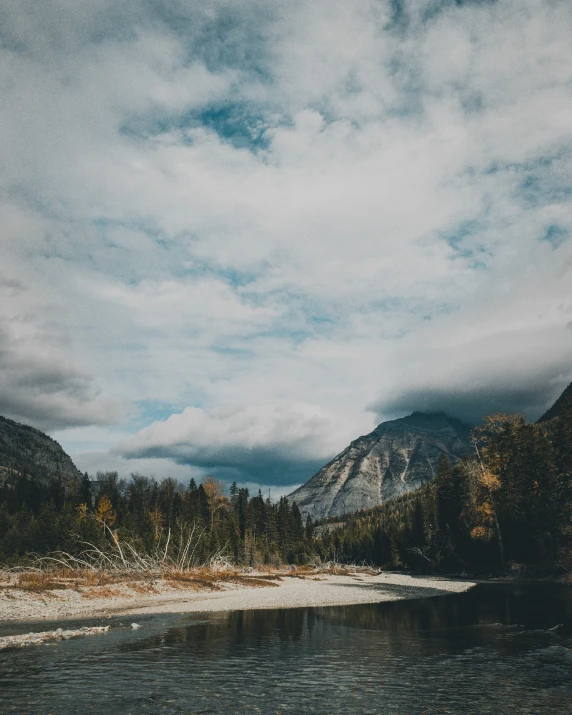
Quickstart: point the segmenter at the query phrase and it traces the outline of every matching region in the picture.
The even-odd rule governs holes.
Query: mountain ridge
[[[0,416],[0,480],[5,480],[14,476],[23,475],[36,478],[44,481],[61,479],[65,483],[69,484],[81,479],[82,475],[71,459],[58,442],[39,430],[28,425],[22,424],[5,417]]]
[[[408,416],[380,423],[373,431],[354,440],[304,484],[288,496],[297,503],[303,515],[309,515],[314,519],[336,516],[372,507],[408,492],[416,490],[434,478],[441,454],[445,453],[454,464],[468,451],[471,427],[442,412],[414,412]]]

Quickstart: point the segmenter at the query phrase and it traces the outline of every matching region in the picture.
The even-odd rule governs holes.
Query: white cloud
[[[123,419],[123,407],[120,400],[103,394],[93,375],[70,355],[71,341],[65,326],[65,306],[47,291],[39,291],[29,283],[30,277],[27,271],[14,272],[7,270],[6,274],[0,274],[0,413],[47,430],[86,424],[109,424]]]
[[[401,22],[391,2],[324,0],[205,2],[160,3],[95,1],[80,11],[74,2],[27,3],[6,1],[0,11],[1,190],[0,269],[5,279],[0,314],[2,412],[54,429],[77,424],[109,424],[127,414],[121,429],[142,439],[141,422],[154,422],[155,448],[197,465],[203,457],[172,440],[171,429],[194,416],[204,454],[211,436],[213,465],[224,451],[246,475],[246,458],[221,425],[240,425],[240,440],[285,470],[286,451],[317,463],[373,424],[372,399],[378,414],[445,403],[467,415],[501,402],[534,414],[567,378],[571,210],[572,10],[569,3],[522,0],[498,3],[404,2]],[[281,411],[298,416],[308,432],[272,431]],[[151,403],[175,414],[173,422],[158,422]],[[121,457],[108,451],[112,437],[99,455],[106,464]],[[304,403],[303,415],[322,415],[315,425],[291,406]],[[225,404],[239,412],[224,418]],[[451,397],[465,390],[463,405]]]
[[[521,412],[529,419],[538,419],[572,380],[572,292],[572,261],[568,254],[555,253],[553,260],[543,258],[539,249],[536,255],[521,262],[523,275],[509,286],[489,286],[490,292],[482,291],[477,302],[462,314],[446,317],[406,338],[389,359],[391,382],[380,377],[380,383],[385,385],[372,406],[378,413],[380,419],[404,414],[413,410],[444,410],[467,421],[478,422],[485,414],[493,412]]]
[[[250,474],[258,477],[258,484],[292,484],[300,481],[300,476],[307,477],[325,460],[332,456],[340,444],[339,425],[326,410],[304,403],[290,403],[275,407],[254,404],[220,406],[208,412],[198,408],[188,407],[182,413],[171,415],[167,420],[153,423],[119,444],[116,451],[126,458],[168,458],[178,463],[220,470],[229,478],[240,478],[247,481]]]

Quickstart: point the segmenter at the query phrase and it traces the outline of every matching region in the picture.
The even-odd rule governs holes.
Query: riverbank
[[[463,592],[474,586],[474,582],[435,577],[422,577],[391,573],[372,573],[360,571],[333,574],[310,571],[291,571],[260,574],[233,574],[229,577],[213,574],[212,581],[202,575],[200,579],[157,579],[150,581],[129,581],[85,587],[72,584],[68,587],[44,588],[36,591],[19,588],[15,577],[4,574],[4,580],[0,579],[0,622],[51,620],[82,617],[163,613],[174,613],[331,606],[394,601]]]

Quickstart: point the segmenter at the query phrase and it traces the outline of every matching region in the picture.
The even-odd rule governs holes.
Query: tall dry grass
[[[321,575],[350,575],[358,573],[379,573],[370,566],[341,563],[335,559],[327,562],[313,561],[303,566],[269,569],[262,573],[239,569],[225,555],[225,547],[212,552],[206,562],[201,564],[195,556],[206,531],[194,525],[179,524],[174,534],[169,530],[163,543],[158,542],[153,553],[144,552],[133,543],[121,538],[105,524],[101,522],[107,534],[107,549],[87,542],[81,554],[76,555],[61,551],[45,556],[31,556],[29,566],[10,570],[17,578],[12,585],[27,592],[44,594],[56,591],[75,590],[90,598],[123,595],[118,589],[124,587],[142,596],[159,592],[165,586],[181,589],[218,591],[228,583],[253,587],[277,586],[284,576],[296,578],[315,578]]]

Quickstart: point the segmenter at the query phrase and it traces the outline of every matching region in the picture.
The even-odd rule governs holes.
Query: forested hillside
[[[487,573],[563,570],[572,571],[572,412],[567,390],[551,419],[528,425],[521,416],[498,415],[490,417],[473,434],[474,453],[454,467],[443,455],[434,482],[413,494],[405,496],[373,509],[328,522],[320,527],[321,537],[317,546],[322,557],[356,561],[365,561],[391,568],[406,568],[424,571]]]
[[[202,564],[217,556],[242,565],[304,563],[317,557],[325,561],[365,562],[387,568],[446,573],[537,573],[572,572],[572,390],[570,386],[537,424],[528,424],[520,415],[497,415],[486,418],[482,426],[473,430],[470,451],[454,465],[443,450],[434,480],[421,488],[373,508],[313,524],[309,516],[304,525],[297,503],[282,497],[276,504],[233,483],[227,495],[222,484],[211,476],[198,486],[193,479],[187,487],[170,478],[161,482],[142,476],[120,481],[116,473],[99,474],[96,483],[84,478],[49,478],[12,469],[0,481],[0,563],[23,563],[34,554],[44,555],[61,550],[77,556],[88,549],[108,550],[123,541],[140,554],[158,554],[189,565]],[[46,437],[33,430],[24,437]]]

